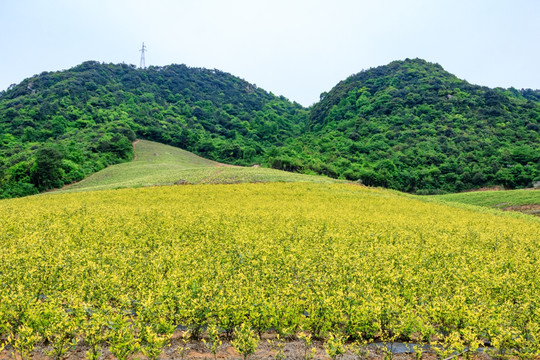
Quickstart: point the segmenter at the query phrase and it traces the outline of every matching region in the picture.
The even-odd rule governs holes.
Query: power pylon
[[[146,67],[145,64],[145,55],[146,47],[144,43],[145,42],[143,42],[141,50],[140,49],[141,55],[140,64],[140,68],[144,69]]]

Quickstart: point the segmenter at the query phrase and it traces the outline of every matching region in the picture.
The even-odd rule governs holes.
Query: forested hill
[[[321,95],[321,101],[311,108],[308,132],[281,150],[278,165],[285,163],[291,169],[310,169],[333,176],[342,176],[352,180],[361,179],[363,183],[419,193],[458,191],[498,184],[510,188],[531,186],[533,180],[540,180],[540,92],[536,90],[494,89],[469,84],[444,70],[441,66],[418,59],[407,59],[358,73],[339,83],[329,92]]]
[[[295,137],[303,130],[308,114],[302,106],[267,92],[252,84],[224,72],[177,65],[140,69],[127,65],[101,64],[97,62],[87,62],[67,71],[44,73],[26,80],[0,94],[0,197],[22,196],[53,188],[78,180],[108,165],[132,159],[131,142],[137,137],[153,140],[187,149],[214,160],[245,165],[263,161],[270,147],[279,146],[287,139]]]
[[[176,65],[138,69],[133,66],[86,62],[70,70],[46,73],[30,78],[0,94],[0,198],[28,195],[76,181],[108,165],[129,160],[133,157],[131,142],[138,137],[176,146],[217,161],[242,165],[260,164],[289,171],[322,174],[415,193],[451,192],[493,185],[502,185],[508,188],[530,187],[540,176],[540,90],[491,89],[470,84],[445,71],[441,66],[418,59],[407,59],[358,73],[341,82],[330,91],[321,95],[321,101],[309,109],[267,92],[243,80],[224,72]]]

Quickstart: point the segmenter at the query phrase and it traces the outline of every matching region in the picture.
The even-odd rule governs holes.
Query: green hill
[[[349,179],[361,179],[365,184],[381,186],[417,193],[452,192],[494,185],[500,185],[509,188],[529,187],[540,177],[540,106],[537,90],[493,89],[470,84],[445,71],[441,66],[418,59],[407,59],[358,73],[339,83],[330,92],[321,95],[321,100],[311,110],[307,133],[282,148],[279,156],[296,161],[295,166],[299,169],[308,169],[333,176],[343,176]]]
[[[0,94],[0,198],[24,196],[76,182],[110,165],[127,162],[133,158],[132,142],[137,138],[155,141],[181,148],[212,160],[235,165],[249,166],[256,164],[281,170],[361,181],[366,185],[379,186],[420,194],[453,192],[496,185],[512,188],[530,187],[533,181],[540,179],[540,94],[536,90],[492,89],[470,84],[445,71],[440,65],[417,59],[408,59],[360,72],[339,83],[330,91],[321,95],[321,101],[308,109],[224,72],[176,65],[138,69],[133,66],[86,62],[70,70],[41,74],[28,79]]]
[[[57,191],[62,192],[85,191],[160,185],[187,184],[218,184],[253,182],[310,182],[331,183],[340,182],[337,180],[320,176],[313,176],[293,173],[267,168],[232,166],[205,159],[194,154],[178,148],[146,140],[138,140],[134,146],[135,159],[129,162],[113,165],[102,170],[81,181],[65,187]]]
[[[131,142],[137,137],[177,146],[214,160],[242,165],[261,164],[270,148],[282,145],[284,140],[300,133],[307,118],[306,109],[281,97],[277,97],[243,80],[221,71],[195,68],[179,65],[141,69],[126,65],[101,64],[97,62],[86,62],[70,70],[37,75],[0,94],[0,198],[31,194],[77,181],[109,165],[132,160]]]

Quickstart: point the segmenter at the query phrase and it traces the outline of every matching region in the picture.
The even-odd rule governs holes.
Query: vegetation
[[[206,184],[256,182],[284,182],[297,181],[320,182],[340,182],[337,180],[321,176],[305,175],[266,168],[259,168],[234,166],[229,166],[205,159],[184,150],[170,146],[145,140],[140,140],[135,145],[135,161],[110,166],[75,184],[66,187],[58,191],[63,192],[100,190],[130,187],[182,184]]]
[[[433,198],[441,199],[447,201],[457,202],[474,205],[492,207],[514,206],[527,205],[540,205],[540,191],[538,190],[520,189],[522,190],[490,191],[479,191],[433,196]]]
[[[539,92],[496,89],[491,89],[470,84],[451,75],[439,65],[416,59],[395,62],[354,75],[341,82],[330,92],[321,96],[321,101],[313,106],[306,135],[296,139],[280,150],[284,157],[296,159],[297,169],[308,169],[331,176],[341,176],[352,180],[361,179],[365,185],[383,186],[403,191],[421,193],[453,192],[496,184],[509,188],[531,187],[533,180],[540,180],[540,104],[536,96]],[[320,168],[321,164],[328,164],[329,168]]]
[[[310,109],[276,96],[232,75],[215,70],[189,68],[183,65],[137,69],[132,66],[87,62],[67,71],[40,74],[0,94],[0,197],[15,197],[35,193],[78,181],[107,166],[132,160],[131,142],[139,138],[176,146],[215,161],[245,166],[256,164],[282,170],[361,181],[366,185],[386,187],[419,194],[435,194],[496,185],[511,189],[527,187],[540,178],[540,94],[536,90],[493,89],[469,84],[444,71],[441,66],[417,59],[408,59],[358,73],[341,82]]]
[[[271,183],[257,184],[175,186],[45,195],[0,201],[0,346],[6,343],[23,358],[31,357],[34,347],[53,343],[55,357],[66,353],[69,344],[86,342],[87,358],[97,358],[105,347],[122,359],[140,351],[155,359],[179,324],[196,332],[209,325],[217,345],[219,332],[233,335],[237,349],[247,358],[259,342],[258,333],[271,328],[280,334],[303,334],[304,338],[323,340],[330,355],[337,358],[344,350],[344,342],[356,341],[361,354],[365,339],[379,342],[412,341],[421,344],[434,344],[448,354],[488,339],[498,354],[532,358],[540,354],[540,319],[538,291],[540,284],[540,222],[531,217],[517,218],[501,213],[452,207],[385,190],[349,184]],[[306,345],[306,356],[312,355],[311,345]]]
[[[180,65],[139,69],[126,65],[101,64],[96,62],[87,62],[64,72],[45,73],[26,80],[0,95],[0,198],[21,196],[59,187],[79,180],[110,165],[131,160],[133,155],[131,143],[138,137],[172,145],[197,153],[205,157],[224,162],[245,165],[262,162],[270,148],[281,145],[284,139],[294,136],[301,131],[307,117],[307,111],[299,105],[269,93],[232,75],[215,70],[195,69]],[[49,155],[53,155],[51,160],[43,162]]]
[[[509,210],[518,211],[538,216],[540,216],[540,190],[523,189],[519,190],[479,191],[432,196],[432,198],[446,201],[481,206]]]

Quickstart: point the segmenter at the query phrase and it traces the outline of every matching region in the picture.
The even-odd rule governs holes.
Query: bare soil
[[[531,215],[540,216],[540,204],[531,204],[529,205],[522,205],[510,206],[502,208],[502,210],[507,211],[513,211],[520,212]]]
[[[136,140],[132,143],[133,151],[134,156],[132,161],[138,160],[137,159],[137,152],[135,150],[135,146],[139,141],[138,139]]]
[[[276,358],[277,350],[268,343],[268,340],[276,338],[273,333],[267,333],[262,335],[262,339],[255,353],[249,356],[249,360],[271,360]],[[202,341],[193,341],[188,344],[183,359],[188,360],[214,360],[213,354],[207,349]],[[303,342],[298,340],[285,341],[283,352],[285,359],[303,360],[305,353],[305,346]],[[180,354],[176,351],[181,344],[180,339],[180,331],[173,336],[170,346],[166,348],[159,358],[161,360],[177,360],[181,359]],[[217,359],[224,360],[243,360],[243,356],[236,351],[231,345],[229,341],[224,340],[217,354]],[[85,359],[85,352],[89,349],[81,343],[74,349],[68,352],[62,359],[65,360],[81,360]],[[50,360],[54,358],[45,355],[52,349],[49,346],[39,346],[33,353],[31,358],[35,360]],[[317,350],[313,360],[329,360],[330,358],[326,353],[322,342],[313,341],[313,345]],[[368,360],[377,360],[386,358],[383,353],[376,344],[370,344]],[[20,360],[19,355],[15,356],[10,349],[5,349],[0,354],[0,360]],[[410,353],[394,353],[391,360],[415,360],[414,354]],[[422,360],[436,360],[438,356],[432,351],[425,351],[422,356]],[[117,359],[106,348],[99,359],[104,360],[113,360]],[[342,360],[354,360],[359,358],[349,351],[348,351],[338,359]],[[490,360],[493,359],[484,353],[478,353],[475,358],[478,360]],[[141,353],[137,353],[130,357],[130,359],[148,359]]]
[[[461,193],[473,192],[492,191],[503,191],[505,190],[504,187],[500,186],[493,186],[489,187],[486,187],[473,189],[469,189],[461,191]]]
[[[184,356],[184,360],[213,360],[213,355],[202,343],[190,343]],[[283,352],[286,359],[296,359],[300,360],[304,359],[304,346],[302,342],[298,341],[286,342]],[[256,352],[249,357],[250,360],[270,360],[275,359],[277,351],[271,349],[268,343],[261,341]],[[236,351],[227,341],[224,341],[217,354],[217,359],[224,360],[243,360],[243,356]],[[63,360],[85,360],[86,347],[78,345],[75,349],[67,353]],[[173,345],[166,348],[159,358],[161,360],[177,360],[181,359],[180,355],[176,351],[177,346]],[[45,355],[51,349],[48,347],[40,347],[33,353],[31,358],[35,360],[50,360],[54,358]],[[329,360],[330,358],[326,353],[321,343],[315,344],[318,349],[313,360]],[[375,348],[370,348],[369,360],[384,359],[384,354],[379,350]],[[22,359],[18,356],[14,356],[12,351],[5,350],[0,353],[0,360]],[[393,354],[393,360],[411,360],[415,359],[414,354],[405,354]],[[104,350],[100,359],[105,360],[116,360],[117,358],[112,355],[109,350]],[[344,360],[353,360],[358,358],[354,354],[347,352],[339,359]],[[423,353],[422,359],[427,360],[436,360],[436,355],[430,352]],[[130,359],[147,359],[141,352],[133,355]],[[487,359],[485,355],[481,355]]]

